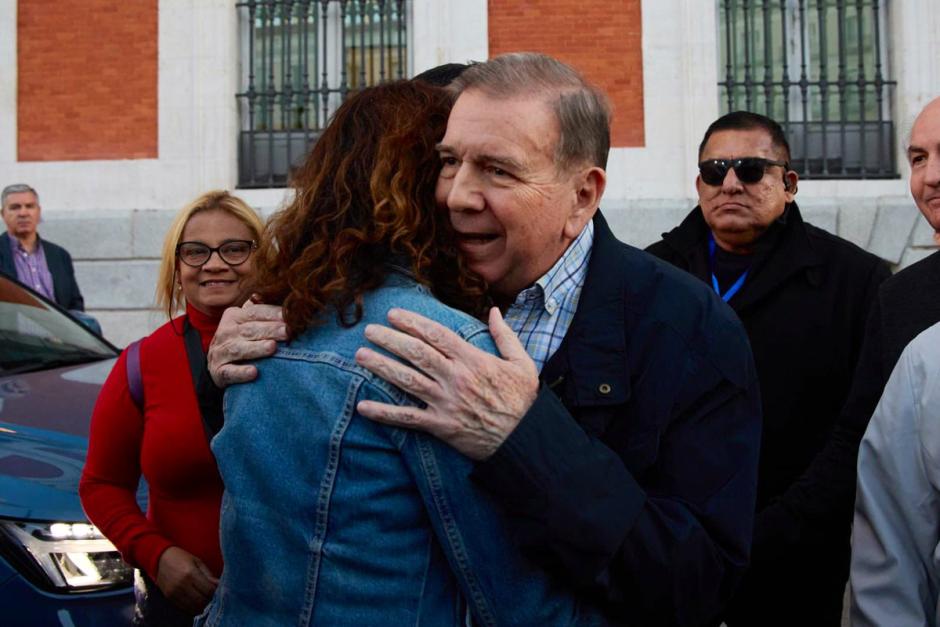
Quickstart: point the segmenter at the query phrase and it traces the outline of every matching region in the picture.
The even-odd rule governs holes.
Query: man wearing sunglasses
[[[653,254],[699,277],[730,305],[745,324],[754,353],[761,390],[764,421],[751,566],[724,619],[730,625],[840,625],[844,587],[848,574],[851,492],[834,495],[828,483],[833,472],[854,472],[855,453],[819,456],[829,444],[831,430],[848,395],[864,334],[865,322],[879,284],[890,275],[884,262],[843,239],[804,222],[795,201],[799,176],[789,167],[790,149],[779,124],[755,113],[734,112],[717,119],[707,130],[699,150],[698,205],[681,224],[648,249]]]

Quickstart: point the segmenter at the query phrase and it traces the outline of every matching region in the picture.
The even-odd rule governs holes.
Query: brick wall
[[[641,0],[488,0],[489,14],[489,56],[518,51],[533,51],[546,53],[573,65],[608,94],[613,105],[612,145],[616,147],[644,146],[644,125]]]
[[[158,0],[19,0],[17,7],[17,152],[19,161],[157,158],[157,40]]]

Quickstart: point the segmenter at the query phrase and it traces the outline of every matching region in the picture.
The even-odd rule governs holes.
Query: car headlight
[[[10,520],[0,520],[0,529],[7,538],[4,554],[12,554],[13,561],[26,576],[42,587],[62,592],[82,591],[130,585],[133,580],[133,569],[122,560],[118,551],[94,526],[84,522],[41,522]]]

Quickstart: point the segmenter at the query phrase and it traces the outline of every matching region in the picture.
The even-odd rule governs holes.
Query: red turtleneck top
[[[219,543],[220,506],[223,487],[204,429],[183,340],[183,317],[179,317],[156,330],[141,342],[140,361],[144,394],[144,413],[140,412],[129,392],[126,371],[126,350],[118,359],[99,395],[92,417],[88,452],[79,490],[83,507],[90,520],[111,540],[128,563],[142,569],[155,581],[160,557],[169,546],[178,546],[200,558],[217,577],[221,574],[222,561]],[[191,325],[199,331],[205,351],[220,321],[188,306],[187,313]],[[138,506],[136,495],[140,475],[145,477],[149,490],[149,506],[145,517]]]

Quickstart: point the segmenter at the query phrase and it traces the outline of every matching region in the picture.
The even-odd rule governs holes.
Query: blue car
[[[133,613],[133,569],[122,560],[115,547],[85,518],[78,495],[78,485],[86,453],[91,413],[99,391],[118,355],[117,349],[67,313],[14,280],[0,274],[0,609],[0,623],[5,626],[57,626],[66,627],[130,625]]]

